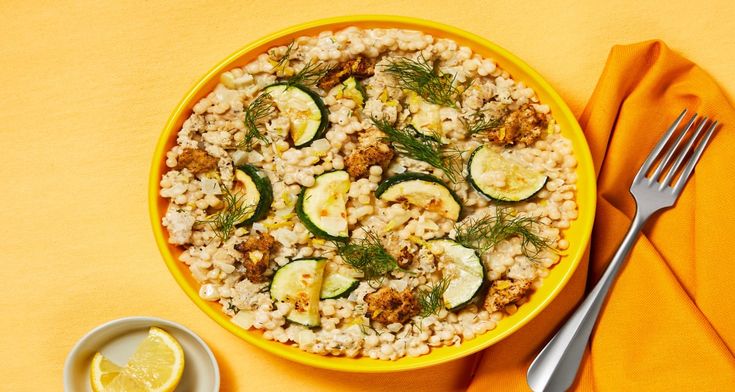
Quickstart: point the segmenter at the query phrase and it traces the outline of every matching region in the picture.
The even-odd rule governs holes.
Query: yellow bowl
[[[264,37],[240,49],[215,66],[189,91],[171,115],[159,139],[153,159],[149,182],[149,203],[150,215],[156,241],[167,267],[187,295],[208,315],[223,327],[246,341],[281,357],[311,366],[342,371],[363,372],[389,372],[415,369],[435,365],[463,357],[483,349],[503,339],[526,324],[551,302],[569,280],[583,256],[589,241],[594,218],[596,187],[593,165],[588,146],[578,123],[568,107],[558,94],[539,74],[517,57],[486,39],[450,26],[407,17],[365,15],[332,18],[301,24]],[[166,169],[165,154],[175,144],[176,136],[195,103],[208,94],[219,82],[220,74],[232,68],[244,66],[272,46],[286,45],[294,38],[306,35],[314,35],[327,30],[335,31],[349,26],[364,28],[398,28],[419,30],[437,37],[450,38],[482,55],[493,59],[516,79],[534,89],[542,102],[549,105],[564,135],[572,140],[574,151],[579,163],[577,170],[578,180],[577,200],[579,207],[578,218],[564,234],[571,245],[544,283],[516,313],[501,320],[495,329],[457,346],[436,348],[426,355],[417,358],[405,357],[395,361],[384,361],[362,358],[329,357],[308,353],[288,345],[263,339],[261,332],[244,330],[230,321],[229,317],[222,313],[218,304],[201,299],[198,295],[198,285],[185,265],[177,260],[182,249],[168,244],[166,231],[160,222],[169,202],[159,196],[159,181]]]

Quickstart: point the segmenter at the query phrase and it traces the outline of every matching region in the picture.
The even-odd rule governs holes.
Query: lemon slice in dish
[[[124,367],[120,367],[106,358],[99,352],[93,358],[90,369],[90,378],[92,390],[96,392],[169,392],[174,390],[180,381],[185,363],[183,350],[175,338],[160,328],[152,327],[148,335],[138,347],[135,352]]]
[[[122,368],[118,366],[106,358],[101,353],[97,352],[93,358],[90,370],[92,388],[96,391],[101,391],[105,390],[104,385],[108,385],[111,381],[119,375]]]

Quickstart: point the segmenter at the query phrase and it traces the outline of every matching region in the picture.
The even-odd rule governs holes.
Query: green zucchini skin
[[[363,106],[365,101],[369,98],[368,97],[366,90],[360,81],[361,80],[355,79],[355,86],[356,90],[360,93],[363,98]]]
[[[462,201],[456,193],[444,182],[440,179],[432,175],[424,173],[414,172],[405,172],[400,174],[395,175],[384,180],[379,184],[375,191],[375,195],[378,199],[387,190],[394,185],[405,181],[418,180],[435,183],[445,187],[460,207],[459,214],[461,217],[464,209]]]
[[[403,182],[413,180],[420,180],[439,184],[449,189],[452,194],[459,203],[461,201],[448,186],[440,179],[430,174],[417,172],[405,172],[390,177],[382,181],[375,190],[375,196],[379,197],[388,189],[394,185]]]
[[[268,177],[264,174],[261,174],[258,168],[248,164],[236,166],[236,169],[245,172],[253,181],[260,196],[259,202],[253,215],[249,218],[237,225],[238,227],[250,225],[255,222],[260,220],[267,216],[273,201],[273,193],[272,186]]]
[[[307,87],[300,84],[290,84],[287,82],[277,82],[266,87],[264,91],[271,87],[280,86],[287,86],[290,88],[296,88],[304,92],[309,95],[319,109],[321,114],[321,118],[319,128],[312,139],[295,147],[300,148],[307,147],[315,140],[322,138],[326,132],[329,122],[328,116],[329,112],[320,95]]]
[[[313,234],[321,238],[330,240],[344,242],[349,241],[349,235],[345,237],[334,236],[321,229],[313,223],[304,210],[304,206],[303,205],[305,197],[305,191],[310,188],[302,187],[295,206],[295,211],[302,224]],[[331,170],[321,174],[320,176],[338,171],[340,170]]]
[[[472,187],[474,189],[483,196],[490,200],[501,203],[513,203],[528,200],[532,198],[542,190],[548,181],[548,175],[541,186],[534,192],[525,197],[517,199],[499,197],[496,195],[491,195],[481,189],[480,185],[475,180],[472,175],[471,167],[477,153],[485,147],[484,145],[480,145],[472,152],[468,160],[467,167],[467,175],[466,180]]]
[[[342,291],[332,296],[321,296],[320,299],[335,299],[348,297],[350,293],[352,293],[359,285],[360,281],[355,279],[350,286],[346,287],[345,290]],[[326,278],[325,276],[325,280],[326,282]]]

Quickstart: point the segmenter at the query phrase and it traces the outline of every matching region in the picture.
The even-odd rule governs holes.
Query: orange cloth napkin
[[[634,214],[635,204],[628,191],[633,177],[652,147],[684,107],[714,118],[722,123],[675,207],[660,214],[647,224],[615,286],[594,333],[574,390],[623,391],[735,391],[735,258],[733,251],[735,228],[735,205],[729,203],[735,194],[735,166],[731,155],[735,149],[735,110],[713,80],[705,72],[657,40],[633,45],[614,47],[600,80],[580,120],[589,142],[598,175],[599,198],[590,254],[589,286],[597,281],[623,237]],[[536,354],[554,332],[580,297],[573,296],[586,283],[583,274],[578,273],[558,300],[524,329],[484,352],[468,391],[527,390],[525,372]]]

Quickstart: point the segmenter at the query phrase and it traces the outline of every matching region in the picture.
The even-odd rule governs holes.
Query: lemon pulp
[[[185,363],[183,350],[175,338],[160,328],[152,327],[147,337],[143,340],[125,366],[121,367],[113,363],[98,352],[93,358],[90,369],[90,379],[93,392],[115,392],[119,391],[134,392],[169,392],[174,390],[180,381]]]

